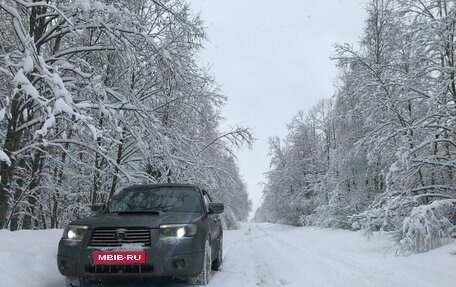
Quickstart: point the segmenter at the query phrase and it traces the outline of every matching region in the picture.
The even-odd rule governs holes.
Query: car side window
[[[210,200],[208,196],[206,195],[208,194],[205,194],[203,195],[204,207],[207,213],[209,210],[209,206]]]

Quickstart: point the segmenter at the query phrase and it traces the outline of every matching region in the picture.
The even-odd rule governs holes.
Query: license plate
[[[146,256],[145,252],[141,251],[94,251],[93,254],[93,263],[99,265],[122,265],[141,264],[145,264],[146,260]]]

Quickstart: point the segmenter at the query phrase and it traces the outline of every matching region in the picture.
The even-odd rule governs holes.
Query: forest
[[[197,57],[206,40],[205,29],[199,16],[191,11],[186,0],[79,0],[5,0],[0,2],[0,227],[11,230],[61,228],[72,219],[90,214],[91,205],[108,202],[123,187],[136,183],[152,183],[175,182],[196,184],[208,190],[214,199],[225,203],[226,209],[224,216],[226,228],[235,228],[237,220],[246,220],[251,207],[244,182],[240,176],[235,155],[237,149],[250,146],[253,140],[250,130],[237,125],[230,130],[221,130],[221,108],[227,100],[208,70],[197,63]]]
[[[365,231],[368,236],[377,231],[390,232],[401,254],[424,252],[442,245],[455,235],[456,213],[456,110],[456,2],[448,0],[369,0],[366,4],[367,17],[362,35],[357,45],[337,44],[332,58],[338,69],[335,94],[319,102],[308,111],[297,113],[287,125],[288,133],[285,138],[270,137],[270,166],[263,192],[265,201],[255,214],[255,220],[302,225],[309,225]]]

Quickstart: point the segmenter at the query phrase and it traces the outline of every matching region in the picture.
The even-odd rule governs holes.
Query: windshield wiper
[[[124,211],[118,211],[117,213],[120,215],[137,214],[151,214],[160,215],[161,213],[161,211],[155,210],[128,210]]]

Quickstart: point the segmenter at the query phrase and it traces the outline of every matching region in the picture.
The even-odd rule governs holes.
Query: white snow
[[[0,162],[2,162],[2,161],[7,163],[8,167],[9,166],[11,165],[11,161],[7,154],[5,153],[0,149]]]
[[[93,248],[97,250],[108,251],[116,251],[120,250],[129,251],[143,251],[144,249],[144,248],[143,244],[139,243],[129,243],[125,244],[124,242],[123,246],[119,247],[99,247]]]
[[[162,53],[163,57],[167,60],[172,61],[172,58],[170,52],[167,50],[163,50]]]
[[[62,79],[61,78],[57,73],[53,73],[52,76],[52,82],[54,85],[54,92],[57,97],[61,97],[64,98],[66,104],[71,105],[73,102],[73,100],[70,94],[67,89],[66,89]]]
[[[91,103],[85,102],[79,102],[81,103],[76,103],[75,106],[81,109],[85,109],[90,108],[95,106]]]
[[[416,287],[451,287],[456,281],[456,256],[450,253],[456,251],[456,243],[454,242],[432,251],[407,257],[395,256],[388,234],[375,234],[371,241],[366,241],[361,232],[299,227],[271,224],[243,223],[241,230],[225,231],[224,244],[224,261],[221,272],[214,272],[210,287],[265,286],[309,286],[313,287],[326,286],[354,287],[359,286]],[[23,231],[13,232],[0,230],[0,281],[2,286],[17,287],[64,287],[64,279],[58,272],[56,265],[56,254],[57,244],[62,232],[61,230],[31,231]],[[172,287],[189,285],[177,281],[167,280],[154,280],[129,286],[148,287],[159,286]],[[101,287],[126,286],[125,282],[120,283],[110,282],[97,285]]]
[[[32,58],[29,52],[26,57],[23,60],[23,71],[26,75],[27,74],[33,71],[34,67],[34,63]]]
[[[29,120],[28,119],[28,109],[26,108],[24,108],[22,112],[22,115],[25,121]]]
[[[53,113],[51,112],[50,108],[47,109],[48,115],[49,116],[46,120],[40,130],[35,131],[35,134],[43,136],[43,137],[47,135],[49,129],[54,126],[55,122],[55,117]]]
[[[1,109],[0,110],[0,121],[2,121],[5,117],[6,113],[6,109],[5,107]]]
[[[12,232],[4,230],[0,230],[0,262],[2,265],[0,272],[0,281],[2,286],[14,287],[37,286],[43,287],[52,286],[65,286],[63,278],[59,275],[56,263],[56,248],[63,231],[61,230],[29,231],[20,231]]]
[[[81,0],[74,2],[77,4],[75,5],[78,9],[79,8],[83,11],[89,11],[91,8],[91,4],[89,0]]]
[[[91,130],[93,137],[94,142],[96,139],[97,141],[98,135],[98,129],[94,126],[91,124],[89,124],[87,125],[90,130]]]
[[[60,112],[64,112],[70,114],[70,115],[74,114],[74,112],[70,106],[61,98],[60,98],[58,99],[57,99],[54,105],[54,114],[56,114]]]
[[[40,95],[38,91],[30,82],[24,74],[22,67],[21,69],[19,69],[14,78],[13,81],[15,85],[20,85],[25,94],[29,96],[39,103],[40,104],[45,106],[46,102]]]

